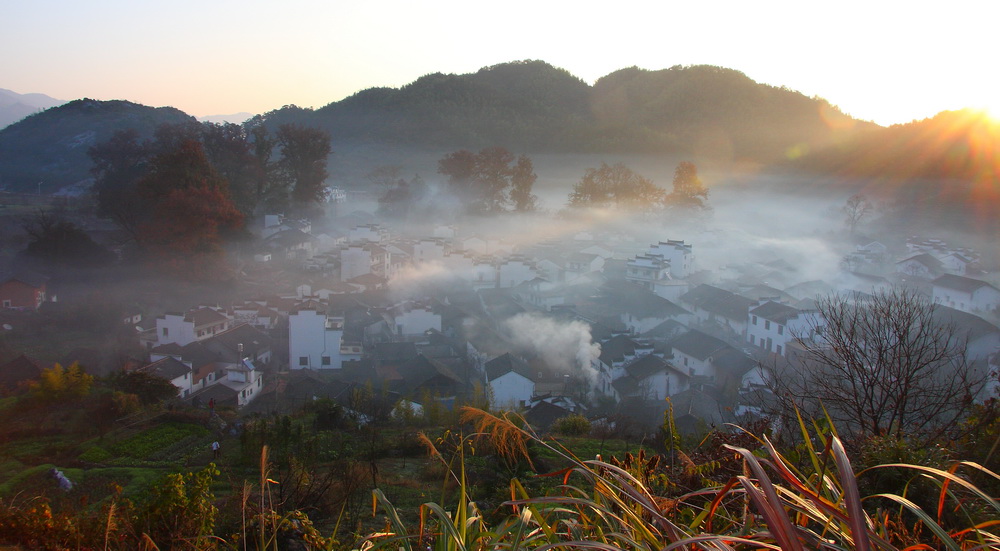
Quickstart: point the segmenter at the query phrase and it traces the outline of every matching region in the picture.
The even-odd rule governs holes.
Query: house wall
[[[747,335],[746,339],[748,343],[763,350],[785,356],[787,352],[788,343],[798,338],[811,339],[817,337],[813,333],[813,327],[823,326],[819,314],[811,312],[802,312],[798,316],[787,321],[786,325],[748,313]]]
[[[491,402],[492,407],[514,410],[524,406],[534,394],[535,385],[533,381],[515,372],[511,371],[497,378],[490,382]]]
[[[37,310],[45,299],[45,286],[43,285],[37,288],[17,280],[12,279],[0,284],[0,305],[5,308],[25,308],[33,310]]]
[[[361,247],[356,247],[352,246],[342,251],[340,256],[341,260],[341,281],[346,281],[359,276],[372,273],[372,260],[371,253]]]
[[[439,261],[443,259],[445,254],[445,250],[444,245],[436,241],[423,240],[413,246],[413,260],[416,262],[424,262]]]
[[[503,288],[507,288],[514,287],[524,282],[535,278],[537,275],[534,269],[529,265],[522,261],[516,260],[512,260],[504,263],[499,266],[498,275],[498,287]]]
[[[303,310],[289,316],[289,369],[338,369],[342,367],[341,344],[343,334],[342,325],[328,328],[327,316],[311,310]]]
[[[175,343],[184,346],[197,340],[193,322],[185,321],[183,314],[166,314],[162,317],[156,319],[156,329],[157,343],[160,345]]]
[[[395,316],[396,333],[401,336],[408,337],[424,335],[427,330],[434,329],[438,331],[442,330],[441,323],[442,325],[441,316],[430,310],[422,308],[415,308],[409,311]]]
[[[668,370],[664,370],[640,381],[639,386],[642,388],[645,400],[660,401],[668,397],[688,389],[688,378],[682,377],[679,373],[675,373]]]
[[[690,376],[710,377],[714,381],[716,374],[716,369],[707,359],[701,360],[689,354],[687,354],[677,349],[673,349],[674,359],[670,362],[674,365],[682,372],[686,373]]]
[[[180,376],[174,378],[170,381],[174,386],[178,388],[178,397],[185,398],[192,392],[192,374],[190,371]]]

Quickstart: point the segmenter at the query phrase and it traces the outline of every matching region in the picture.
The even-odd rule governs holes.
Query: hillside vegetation
[[[107,141],[119,130],[134,129],[144,138],[151,137],[157,127],[164,123],[173,124],[197,121],[192,117],[172,107],[153,108],[125,101],[103,101],[80,99],[28,117],[17,123],[0,130],[0,186],[15,191],[50,193],[88,178],[92,163],[86,152],[93,145]]]
[[[265,124],[273,129],[290,122],[329,131],[336,149],[346,144],[373,144],[440,149],[459,148],[477,149],[498,145],[520,152],[598,152],[694,154],[711,158],[768,162],[783,158],[791,151],[821,148],[862,127],[872,126],[849,118],[823,100],[755,82],[738,71],[710,66],[678,67],[656,71],[629,68],[612,73],[591,86],[566,71],[540,61],[523,61],[487,67],[467,75],[432,73],[398,89],[372,88],[316,110],[288,106],[253,118],[249,124]],[[124,101],[104,102],[84,99],[39,113],[0,131],[0,184],[13,191],[35,191],[39,180],[46,193],[88,178],[87,147],[107,140],[118,129],[133,128],[147,138],[160,123],[177,123],[195,120],[174,108],[151,108]]]

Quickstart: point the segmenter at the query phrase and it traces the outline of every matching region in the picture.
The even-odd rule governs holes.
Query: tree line
[[[91,147],[87,152],[93,163],[94,191],[99,215],[113,220],[138,246],[140,251],[182,273],[205,275],[218,267],[222,241],[242,228],[244,220],[265,210],[284,211],[290,209],[307,210],[325,198],[326,160],[331,152],[330,137],[322,130],[291,124],[282,125],[273,134],[263,125],[245,127],[233,124],[191,123],[159,126],[151,140],[141,140],[137,131],[129,129],[117,132],[107,141]]]

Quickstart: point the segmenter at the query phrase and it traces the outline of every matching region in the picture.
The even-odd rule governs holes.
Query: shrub
[[[557,419],[552,426],[553,432],[567,436],[582,436],[588,434],[591,429],[591,423],[587,418],[579,414],[573,414]]]

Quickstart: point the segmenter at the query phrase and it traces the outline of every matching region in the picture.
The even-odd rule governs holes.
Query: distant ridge
[[[477,148],[498,144],[524,151],[688,153],[764,162],[782,158],[790,148],[818,148],[835,142],[842,134],[873,125],[851,119],[825,101],[786,89],[756,83],[738,71],[712,66],[675,67],[657,71],[629,68],[611,73],[590,86],[568,72],[541,61],[521,61],[486,67],[475,73],[461,75],[433,73],[400,88],[370,88],[314,111],[290,106],[263,115],[258,119],[270,125],[292,122],[317,126],[329,131],[335,140]]]
[[[249,123],[275,127],[290,122],[329,130],[336,151],[360,151],[373,144],[382,150],[402,148],[436,152],[501,145],[519,153],[635,153],[772,164],[825,176],[870,180],[875,188],[920,179],[945,179],[996,183],[1000,139],[969,112],[945,113],[928,120],[885,128],[849,117],[821,98],[810,98],[789,89],[757,83],[739,71],[711,66],[674,67],[661,70],[626,68],[607,74],[591,86],[567,71],[541,61],[526,60],[490,66],[468,74],[428,74],[401,88],[370,88],[316,110],[289,106],[249,118]],[[107,140],[117,129],[134,128],[147,137],[162,123],[190,122],[196,119],[174,108],[153,108],[125,101],[100,101],[83,99],[36,113],[0,131],[0,185],[12,191],[35,190],[41,181],[43,192],[52,192],[89,178],[90,162],[85,150],[92,144]],[[242,118],[243,113],[225,117]]]
[[[32,115],[0,131],[0,186],[11,191],[31,190],[41,182],[41,193],[50,193],[88,178],[91,164],[86,152],[93,144],[108,140],[116,131],[133,127],[144,137],[150,137],[157,126],[166,123],[196,122],[194,118],[172,107],[153,108],[122,100],[104,101],[80,99]]]
[[[38,93],[21,94],[5,89],[0,89],[0,129],[16,122],[31,114],[66,103],[66,101],[57,99]]]

